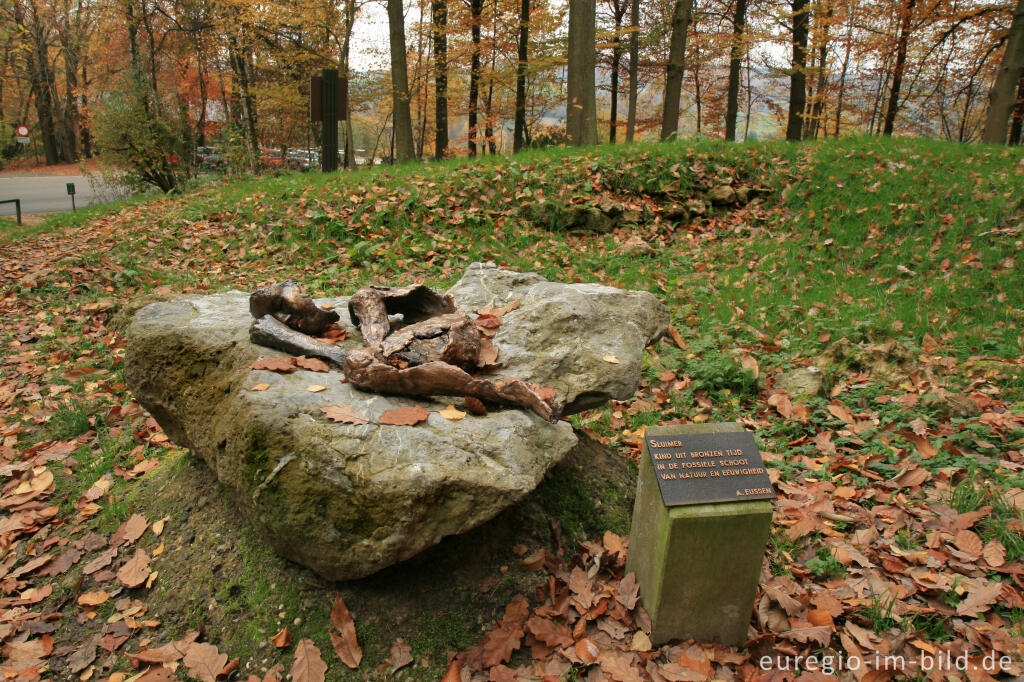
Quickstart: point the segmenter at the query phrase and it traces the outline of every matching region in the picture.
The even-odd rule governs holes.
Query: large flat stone
[[[512,409],[493,409],[485,416],[448,421],[435,412],[456,399],[416,399],[366,393],[342,382],[342,372],[319,373],[300,370],[287,375],[249,368],[257,358],[284,355],[249,342],[248,293],[233,292],[207,296],[187,296],[146,306],[137,313],[129,328],[126,378],[135,397],[155,417],[174,442],[193,451],[207,463],[263,538],[279,553],[333,580],[359,578],[412,556],[448,536],[474,528],[527,495],[578,440],[568,422],[548,423],[531,413]],[[348,425],[325,420],[321,407],[348,406],[375,422],[384,410],[419,404],[432,412],[426,422],[415,426]],[[622,342],[641,345],[636,349],[614,346],[604,351],[626,359],[640,353],[647,340],[634,332]],[[561,395],[605,394],[607,383],[594,386],[592,390],[571,382],[561,384]],[[541,384],[558,374],[552,371],[539,375],[522,372],[515,375]],[[329,300],[341,314],[343,326],[349,325],[346,299]],[[585,340],[565,339],[564,346],[585,348]],[[638,359],[632,375],[632,393],[640,379]],[[359,345],[359,333],[353,328],[349,345]],[[321,393],[305,390],[313,384],[327,386]],[[261,382],[270,385],[265,391],[248,390]],[[509,312],[501,328],[517,323]],[[520,307],[533,316],[525,296]],[[616,381],[623,386],[630,379],[622,374]],[[540,335],[538,343],[550,343],[550,337]],[[620,292],[629,303],[633,292]],[[598,358],[602,368],[616,369]]]

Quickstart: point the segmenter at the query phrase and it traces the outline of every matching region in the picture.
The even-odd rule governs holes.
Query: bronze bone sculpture
[[[254,319],[249,333],[253,343],[295,354],[319,358],[342,369],[348,381],[358,388],[372,392],[415,396],[446,395],[471,396],[488,403],[530,409],[547,421],[556,422],[560,416],[562,407],[557,401],[544,399],[534,387],[521,380],[494,382],[472,376],[469,372],[476,369],[481,349],[481,337],[471,318],[460,310],[451,295],[440,295],[422,284],[394,288],[371,286],[357,291],[349,300],[349,316],[360,329],[364,344],[361,348],[344,350],[314,338],[328,330],[339,318],[338,312],[320,309],[295,281],[288,281],[259,289],[250,296],[250,311]],[[392,316],[399,316],[402,322],[392,323]]]

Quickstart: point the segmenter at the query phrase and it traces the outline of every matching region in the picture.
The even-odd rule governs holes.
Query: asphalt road
[[[100,202],[86,176],[16,175],[9,174],[0,176],[0,201],[17,198],[21,200],[22,214],[59,212],[72,210],[72,201],[66,190],[66,184],[70,182],[75,183],[76,192],[75,201],[78,208]],[[14,203],[0,204],[0,216],[14,216],[16,212]]]

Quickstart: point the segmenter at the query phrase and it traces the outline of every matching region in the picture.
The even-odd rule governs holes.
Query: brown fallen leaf
[[[330,616],[330,622],[339,632],[340,636],[330,633],[334,648],[341,661],[348,667],[352,669],[358,669],[362,658],[362,651],[357,641],[354,622],[342,597],[339,593],[335,599]]]
[[[639,595],[639,585],[636,580],[635,573],[631,571],[620,581],[616,591],[615,599],[627,609],[632,610],[636,605]]]
[[[166,516],[154,522],[151,527],[151,530],[154,535],[158,537],[162,534],[166,523],[169,520],[170,516]]]
[[[300,368],[316,372],[329,372],[330,368],[327,363],[317,358],[310,358],[303,356],[299,356],[292,359],[295,365]]]
[[[437,411],[441,416],[451,421],[455,421],[463,419],[466,415],[466,413],[456,409],[454,405],[448,405],[445,409]]]
[[[595,642],[589,638],[582,638],[575,643],[575,654],[585,663],[592,663],[596,661],[599,653],[599,649]]]
[[[441,682],[461,682],[461,665],[458,658],[453,658]]]
[[[328,666],[323,662],[320,651],[310,638],[304,638],[298,642],[296,648],[295,659],[290,671],[292,682],[324,682]]]
[[[953,539],[955,546],[974,560],[978,559],[983,554],[984,545],[980,537],[972,531],[968,530],[960,530]]]
[[[521,299],[516,299],[506,306],[496,307],[492,307],[490,306],[478,311],[482,315],[489,315],[499,317],[518,308],[521,302]]]
[[[86,564],[82,570],[83,574],[90,575],[110,565],[119,550],[115,547],[107,550],[101,553],[91,561]]]
[[[286,357],[274,357],[270,358],[264,358],[256,361],[251,365],[251,369],[258,370],[265,370],[286,373],[294,371],[296,367],[292,358]]]
[[[184,664],[191,674],[197,677],[204,682],[216,682],[217,677],[225,667],[228,660],[228,656],[219,652],[216,646],[206,643],[191,643],[183,659]]]
[[[135,555],[122,566],[117,572],[117,579],[124,586],[128,588],[135,588],[140,586],[145,583],[151,572],[149,567],[150,559],[144,550],[137,549]]]
[[[975,616],[988,610],[1000,597],[1003,589],[1003,584],[997,581],[993,581],[970,590],[967,595],[956,607],[957,616]]]
[[[110,547],[115,547],[131,545],[143,535],[149,524],[145,517],[140,514],[133,514],[130,518],[123,523],[111,537],[110,542]]]
[[[601,358],[606,362],[612,364],[620,364],[620,360],[613,354],[606,354]]]
[[[430,413],[420,405],[414,406],[405,406],[397,409],[387,410],[382,413],[378,419],[377,423],[383,425],[415,425],[427,420]]]
[[[529,618],[525,624],[525,630],[531,633],[536,639],[553,648],[563,648],[573,644],[572,633],[567,625],[555,622],[535,615]]]
[[[497,625],[485,635],[482,646],[483,650],[483,667],[492,667],[500,663],[508,662],[513,652],[520,648],[525,632],[516,620],[507,620]]]
[[[336,422],[352,424],[365,424],[369,423],[369,419],[362,415],[354,411],[351,407],[345,406],[330,406],[321,408],[321,410],[329,420]]]
[[[292,641],[291,634],[287,627],[283,629],[268,639],[278,648],[284,648],[290,645]]]
[[[1004,545],[998,540],[993,539],[986,544],[983,551],[983,556],[988,565],[994,568],[1002,566],[1005,562],[1006,550]]]
[[[498,359],[499,355],[497,347],[492,343],[488,337],[482,335],[481,340],[481,345],[477,360],[477,367],[483,369],[495,369],[500,366]]]
[[[401,638],[397,638],[390,648],[390,657],[388,661],[389,670],[392,675],[398,670],[413,662],[414,659],[411,653],[411,647]]]
[[[845,404],[837,400],[833,400],[828,406],[828,411],[836,418],[848,424],[853,424],[855,420],[852,413]]]
[[[309,392],[317,393],[320,392],[325,391],[327,387],[322,385],[310,385],[305,389]]]
[[[681,349],[685,349],[685,344],[677,328],[674,327],[674,325],[670,325],[668,328],[669,335],[674,343]]]
[[[270,388],[270,384],[264,383],[260,383],[253,386],[248,390],[253,391],[264,391]]]
[[[755,379],[759,378],[759,365],[756,359],[748,353],[744,353],[740,358],[742,367],[751,371],[753,376]]]
[[[93,591],[91,592],[86,592],[79,596],[77,603],[84,606],[94,606],[99,605],[105,602],[110,598],[110,594],[105,591]]]
[[[472,396],[466,396],[464,399],[464,403],[466,410],[475,415],[482,416],[487,415],[488,412],[486,407],[482,401]]]

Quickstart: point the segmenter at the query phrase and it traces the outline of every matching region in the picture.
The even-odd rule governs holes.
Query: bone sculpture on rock
[[[338,313],[320,309],[293,280],[258,289],[250,297],[250,311],[254,319],[249,336],[254,343],[291,353],[320,358],[342,369],[351,385],[372,392],[415,396],[454,395],[474,397],[487,403],[530,409],[547,421],[554,422],[560,417],[562,407],[549,390],[549,398],[542,395],[543,389],[517,379],[493,382],[470,375],[479,366],[482,338],[472,319],[461,310],[450,295],[441,295],[422,285],[399,287],[370,286],[357,291],[349,301],[349,315],[363,336],[364,347],[345,351],[314,337],[327,331],[339,318]]]

